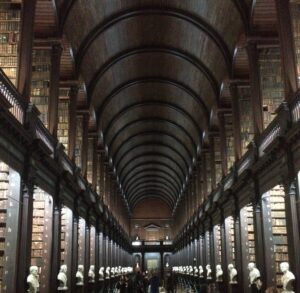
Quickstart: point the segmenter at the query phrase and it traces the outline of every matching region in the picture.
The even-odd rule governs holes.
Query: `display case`
[[[18,64],[18,56],[19,46],[20,32],[21,10],[21,5],[22,1],[13,1],[5,0],[0,2],[0,66],[1,68],[14,85],[16,85]]]
[[[48,292],[51,255],[52,237],[52,225],[53,203],[52,197],[44,191],[37,186],[34,191],[33,198],[33,208],[32,231],[31,261],[31,266],[37,266],[38,268],[40,287],[40,293]]]
[[[6,164],[0,161],[0,292],[11,292],[15,290],[16,267],[17,247],[19,215],[20,205],[20,175]]]
[[[41,113],[39,117],[45,126],[47,127],[48,123],[48,110],[49,94],[50,80],[51,58],[51,49],[34,49],[32,55],[32,71],[31,94],[31,102],[34,103],[40,112]]]

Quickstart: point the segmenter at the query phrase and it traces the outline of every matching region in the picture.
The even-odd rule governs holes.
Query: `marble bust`
[[[206,275],[207,279],[210,280],[212,279],[212,272],[210,264],[207,264],[206,267],[207,274]]]
[[[222,268],[220,264],[216,265],[216,281],[219,282],[223,282],[223,272]]]
[[[107,267],[105,271],[105,277],[106,279],[110,279],[110,267]]]
[[[37,293],[39,290],[39,284],[38,267],[36,266],[31,266],[29,270],[29,274],[30,273],[27,278],[27,282],[29,289],[28,287],[28,292],[33,293]]]
[[[199,276],[200,278],[204,278],[203,274],[204,272],[202,265],[200,265],[199,268]]]
[[[194,266],[193,270],[194,274],[194,276],[198,276],[198,270],[197,266]]]
[[[237,270],[235,269],[233,264],[229,264],[228,266],[229,276],[229,283],[232,284],[237,284]]]
[[[91,265],[89,269],[88,275],[89,281],[90,283],[94,283],[95,281],[95,266],[93,265]]]
[[[253,262],[251,262],[248,264],[249,276],[249,282],[252,289],[254,291],[260,290],[262,286],[261,279],[260,280],[261,276],[260,271],[258,270]]]
[[[59,273],[57,277],[57,279],[59,283],[57,290],[58,289],[60,291],[64,291],[68,289],[67,286],[67,265],[63,264],[65,265],[61,265]]]
[[[295,276],[289,269],[289,264],[286,262],[282,262],[280,265],[280,269],[283,274],[282,279],[283,289],[282,293],[295,293],[294,291],[293,284],[295,280]]]
[[[99,272],[99,280],[102,281],[104,280],[104,267],[100,267]]]
[[[76,285],[81,286],[84,284],[84,266],[82,265],[78,265],[78,268],[76,274]]]

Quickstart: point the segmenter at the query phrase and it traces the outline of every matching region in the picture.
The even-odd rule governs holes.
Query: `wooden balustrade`
[[[259,139],[258,146],[258,153],[259,157],[262,157],[264,155],[265,151],[270,144],[280,135],[281,131],[281,126],[279,120],[279,116],[277,116],[269,125],[264,131]]]
[[[20,95],[15,87],[7,77],[0,67],[0,93],[5,100],[6,98],[7,102],[12,106],[8,109],[18,121],[22,124],[24,123],[25,113],[27,106],[27,104],[24,98]]]

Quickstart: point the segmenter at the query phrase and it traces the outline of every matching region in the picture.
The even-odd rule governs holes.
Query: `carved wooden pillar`
[[[48,107],[49,111],[49,119],[48,123],[49,127],[49,132],[55,137],[57,136],[58,120],[58,114],[59,92],[59,87],[60,65],[60,61],[62,52],[62,48],[61,44],[56,44],[52,46],[51,59],[50,83],[49,96],[49,103]]]
[[[17,89],[29,102],[31,94],[31,88],[32,66],[32,54],[34,34],[34,22],[35,16],[36,0],[23,0],[22,4],[21,27],[21,31],[19,45],[20,43],[19,52],[18,68],[17,83]]]
[[[248,56],[249,62],[249,74],[250,78],[251,100],[251,105],[253,114],[253,118],[254,132],[256,138],[263,130],[264,126],[263,117],[262,104],[262,100],[260,86],[260,78],[259,61],[259,57],[256,42],[249,41],[247,47]]]
[[[259,185],[257,181],[257,179],[253,178],[252,185],[252,190],[253,196],[252,200],[253,208],[253,214],[255,242],[255,253],[256,265],[259,270],[261,273],[263,285],[263,288],[266,288],[265,283],[268,268],[265,266],[267,265],[265,261],[265,251],[264,238],[263,219],[262,202],[260,198],[260,194]]]
[[[53,197],[53,201],[52,232],[52,255],[51,260],[50,283],[50,292],[55,292],[57,289],[57,276],[59,272],[60,265],[61,249],[61,208],[60,193],[63,189],[63,187],[60,182],[59,178],[58,181],[56,185],[56,189],[55,194]]]
[[[239,99],[239,98],[237,86],[238,85],[232,84],[230,86],[230,91],[232,99],[232,105],[233,123],[234,143],[235,159],[236,161],[240,159],[241,157],[242,152],[241,137],[241,125],[240,120]]]
[[[221,227],[220,225],[221,231],[221,236],[222,262],[222,267],[224,271],[223,277],[224,287],[225,292],[223,293],[228,293],[228,286],[229,280],[227,270],[228,272],[228,250],[229,252],[228,238],[227,236],[229,232],[226,225],[225,220],[223,213],[224,212],[220,210],[221,214]]]
[[[90,209],[87,214],[86,220],[85,231],[85,240],[84,263],[84,287],[86,291],[88,287],[88,273],[90,266],[90,248],[91,230],[91,226],[89,218],[89,215]]]
[[[279,31],[280,41],[281,55],[283,74],[284,83],[285,89],[285,98],[288,99],[290,98],[292,94],[296,92],[298,88],[298,81],[297,83],[298,76],[296,68],[296,57],[294,45],[294,39],[293,35],[291,17],[289,8],[290,4],[290,0],[276,0],[277,15],[279,24]]]
[[[76,274],[78,266],[78,238],[79,220],[79,216],[77,210],[77,202],[74,207],[73,213],[74,217],[73,215],[72,242],[72,265],[70,269],[71,269],[71,292],[76,292]]]
[[[241,225],[241,221],[239,212],[239,208],[237,204],[237,199],[236,197],[234,198],[235,204],[235,208],[234,225],[235,245],[235,259],[236,267],[238,274],[238,282],[237,286],[238,288],[238,292],[243,292],[243,286],[244,282],[248,282],[247,278],[245,281],[244,277],[243,272],[244,265],[243,267],[242,247],[242,246],[246,244],[242,242],[241,237],[243,227]]]
[[[76,115],[77,102],[78,94],[78,86],[72,86],[70,90],[70,94],[69,95],[70,99],[69,114],[69,136],[68,155],[72,162],[75,162],[75,157],[76,137],[76,128],[77,124]]]
[[[35,171],[30,165],[30,161],[29,156],[25,164],[25,171],[23,176],[21,180],[21,205],[20,216],[21,220],[20,223],[20,227],[19,246],[20,248],[18,256],[18,260],[17,283],[19,288],[27,288],[27,281],[26,281],[31,261],[32,230],[33,210],[33,195],[34,191]]]

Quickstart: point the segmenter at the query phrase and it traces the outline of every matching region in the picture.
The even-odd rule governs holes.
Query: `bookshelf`
[[[206,193],[205,198],[210,194],[212,190],[212,186],[211,171],[211,164],[210,166],[211,157],[209,153],[204,153],[205,158],[206,162],[206,170],[207,186],[207,195]]]
[[[247,151],[247,147],[252,140],[253,140],[254,134],[253,119],[253,115],[251,109],[251,96],[250,87],[240,87],[242,86],[238,87],[239,103],[240,118],[241,132],[242,154],[243,154]]]
[[[48,122],[48,108],[49,90],[50,80],[51,58],[51,50],[47,49],[34,49],[32,55],[32,71],[31,94],[31,102],[35,104],[40,112],[40,119],[47,128]]]
[[[94,226],[91,226],[90,235],[90,265],[95,265],[95,248],[96,234],[96,230]]]
[[[80,168],[82,167],[82,148],[83,130],[83,118],[84,117],[80,116],[78,117],[77,118],[76,128],[76,132],[75,151],[75,161],[76,165]]]
[[[61,265],[64,264],[69,264],[69,260],[71,256],[71,252],[72,226],[72,222],[73,218],[72,215],[72,211],[68,208],[64,206],[62,207],[61,218]]]
[[[58,120],[59,118],[58,124],[57,135],[58,141],[65,147],[66,153],[68,149],[69,135],[69,99],[65,98],[63,90],[60,89],[60,97],[58,107]]]
[[[215,251],[215,265],[222,264],[222,251],[221,234],[221,229],[220,225],[215,225],[214,228],[214,233]]]
[[[206,262],[206,266],[207,264],[211,265],[211,250],[210,250],[211,248],[210,233],[211,232],[207,231],[205,233],[205,250],[206,254],[205,256]]]
[[[285,198],[285,194],[284,190],[282,186],[278,185],[273,188],[263,195],[263,199],[266,204],[268,218],[267,220],[267,224],[269,227],[271,223],[271,234],[270,253],[272,262],[271,267],[273,270],[275,278],[273,281],[280,289],[281,285],[281,280],[282,274],[280,271],[280,262],[289,262],[288,253],[287,226],[286,225]]]
[[[0,160],[0,292],[10,292],[15,290],[15,281],[14,277],[16,272],[16,268],[15,263],[16,261],[18,245],[16,240],[16,236],[18,232],[20,201],[20,188],[21,184],[20,179],[20,175],[6,164]]]
[[[232,115],[230,114],[224,114],[225,128],[226,138],[227,156],[227,164],[228,172],[233,165],[235,161],[234,144],[233,126]]]
[[[297,66],[298,80],[298,86],[300,86],[300,20],[299,16],[300,6],[300,1],[298,0],[290,0],[290,11],[293,29],[294,40],[296,57]]]
[[[227,242],[228,246],[227,248],[228,264],[233,263],[231,264],[235,265],[235,235],[234,222],[234,218],[231,216],[230,216],[225,219],[226,230],[227,234]]]
[[[16,85],[18,62],[18,52],[20,32],[21,6],[21,1],[15,2],[10,1],[1,1],[0,6],[0,66],[5,73],[14,85]]]
[[[88,150],[87,167],[87,179],[89,183],[92,183],[93,173],[93,162],[94,146],[94,142],[93,138],[89,138],[88,141]]]
[[[78,265],[84,265],[85,263],[85,235],[86,223],[84,219],[82,218],[79,219],[78,236]],[[84,268],[85,271],[88,268]]]
[[[260,74],[261,90],[263,107],[264,127],[266,128],[270,123],[276,116],[276,110],[284,98],[284,87],[283,83],[281,63],[280,50],[279,48],[271,48],[267,49],[261,49],[259,52],[259,62]]]
[[[5,256],[6,224],[6,219],[8,203],[9,185],[9,166],[2,162],[0,162],[0,284],[1,284],[0,288],[2,288],[2,283],[4,274]]]
[[[222,173],[221,158],[220,141],[220,137],[214,137],[214,146],[215,162],[216,180],[217,185],[221,180],[222,178]]]
[[[253,206],[251,205],[247,205],[249,206],[244,207],[242,213],[243,211],[244,216],[242,219],[245,232],[246,236],[245,248],[246,252],[246,258],[248,263],[252,262],[256,263],[255,250],[255,238],[254,225],[253,210]]]
[[[52,218],[53,206],[52,199],[46,192],[41,189],[37,187],[34,191],[33,200],[33,208],[32,231],[32,236],[31,259],[31,265],[37,266],[39,270],[40,292],[46,292],[49,287],[49,277],[50,264],[52,235]]]

